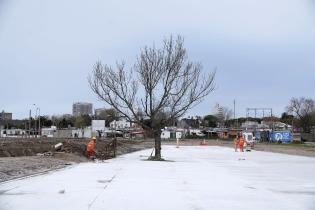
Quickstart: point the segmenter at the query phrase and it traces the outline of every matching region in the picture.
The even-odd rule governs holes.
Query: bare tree
[[[299,121],[300,122],[300,126],[303,128],[304,132],[309,132],[311,126],[312,116],[311,114],[315,111],[314,100],[310,98],[306,98],[302,97],[300,98],[293,98],[291,99],[289,104],[286,108],[288,113],[290,113],[294,115]]]
[[[233,114],[233,113],[232,109],[231,109],[227,107],[222,107],[223,119],[224,123],[225,122],[231,119],[231,118]]]
[[[214,84],[215,72],[206,73],[202,73],[202,67],[200,63],[195,63],[187,61],[187,53],[184,47],[184,41],[182,37],[178,36],[176,40],[172,37],[164,40],[163,47],[159,49],[155,47],[144,47],[141,51],[134,66],[130,70],[126,70],[125,63],[121,62],[116,64],[116,69],[110,66],[97,62],[92,73],[89,77],[89,83],[92,90],[99,98],[111,106],[130,121],[140,124],[146,129],[153,133],[155,140],[155,155],[153,159],[161,160],[161,139],[160,137],[162,125],[168,122],[183,116],[185,112],[197,104],[201,102],[204,97],[214,90]]]

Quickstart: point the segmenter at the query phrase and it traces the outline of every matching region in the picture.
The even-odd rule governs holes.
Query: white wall
[[[176,138],[182,138],[182,132],[176,132]]]
[[[162,139],[170,139],[170,131],[162,131],[161,136]]]
[[[97,130],[102,131],[106,130],[105,129],[105,120],[92,120],[92,132],[96,132]]]

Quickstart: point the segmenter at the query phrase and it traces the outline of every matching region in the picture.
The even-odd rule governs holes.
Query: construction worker
[[[94,147],[96,143],[96,137],[93,137],[89,142],[87,145],[87,158],[91,159],[93,157],[94,153]]]
[[[244,145],[245,141],[243,137],[241,136],[239,140],[239,144],[240,152],[243,152]]]
[[[236,151],[237,153],[237,150],[239,143],[238,135],[237,134],[234,140],[235,153]]]

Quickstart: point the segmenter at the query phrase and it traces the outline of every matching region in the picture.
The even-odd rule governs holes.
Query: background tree
[[[111,122],[115,120],[119,120],[119,114],[115,109],[111,108],[107,109],[106,109],[101,112],[98,116],[95,117],[100,120],[105,120],[105,125],[108,127],[110,123]]]
[[[199,128],[201,124],[202,123],[201,118],[200,116],[196,116],[194,117],[182,118],[179,123],[180,126],[187,129],[192,128]]]
[[[214,90],[214,82],[215,72],[211,72],[206,74],[202,74],[202,67],[200,63],[195,63],[187,61],[187,54],[182,37],[178,36],[176,40],[171,37],[165,40],[163,47],[159,49],[155,47],[144,47],[141,51],[139,56],[135,64],[132,69],[126,70],[124,62],[117,63],[116,68],[97,62],[92,73],[89,78],[89,83],[92,90],[99,98],[108,104],[130,121],[138,123],[148,130],[152,132],[155,139],[155,155],[153,159],[161,160],[161,139],[160,137],[162,125],[169,121],[173,121],[184,115],[190,108],[201,102],[204,97]],[[139,117],[139,109],[145,114]],[[144,120],[148,123],[143,124]]]
[[[59,120],[58,127],[61,128],[68,128],[70,124],[70,122],[65,118],[63,118],[60,122]]]
[[[303,130],[303,131],[307,133],[310,132],[312,124],[312,113],[315,112],[314,101],[314,99],[301,97],[302,98],[292,98],[289,103],[289,104],[286,109],[287,109],[287,112],[293,114],[298,120],[298,124]]]
[[[74,125],[75,119],[76,118],[72,116],[67,114],[63,114],[65,115],[57,115],[57,116],[55,115],[51,117],[51,119],[52,125],[57,126],[59,128],[64,128],[73,127]]]
[[[202,125],[206,127],[217,127],[218,120],[216,116],[212,115],[206,115],[203,119]]]
[[[280,119],[280,122],[287,124],[292,125],[294,120],[294,116],[285,112],[283,112]]]
[[[53,125],[53,123],[51,119],[50,120],[49,116],[40,116],[40,119],[41,127],[49,127]]]
[[[87,126],[90,126],[92,121],[91,117],[88,115],[82,115],[84,116],[79,116],[75,118],[74,125],[77,128],[83,128]]]
[[[227,107],[222,107],[223,119],[224,124],[226,121],[230,120],[233,114],[233,113],[232,109],[231,109]]]
[[[315,131],[314,128],[315,130],[314,125],[315,127],[315,111],[311,113],[311,124],[313,127],[313,133]]]

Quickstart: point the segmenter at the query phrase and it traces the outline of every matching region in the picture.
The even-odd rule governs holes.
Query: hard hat
[[[96,137],[92,137],[93,140],[96,140]]]

